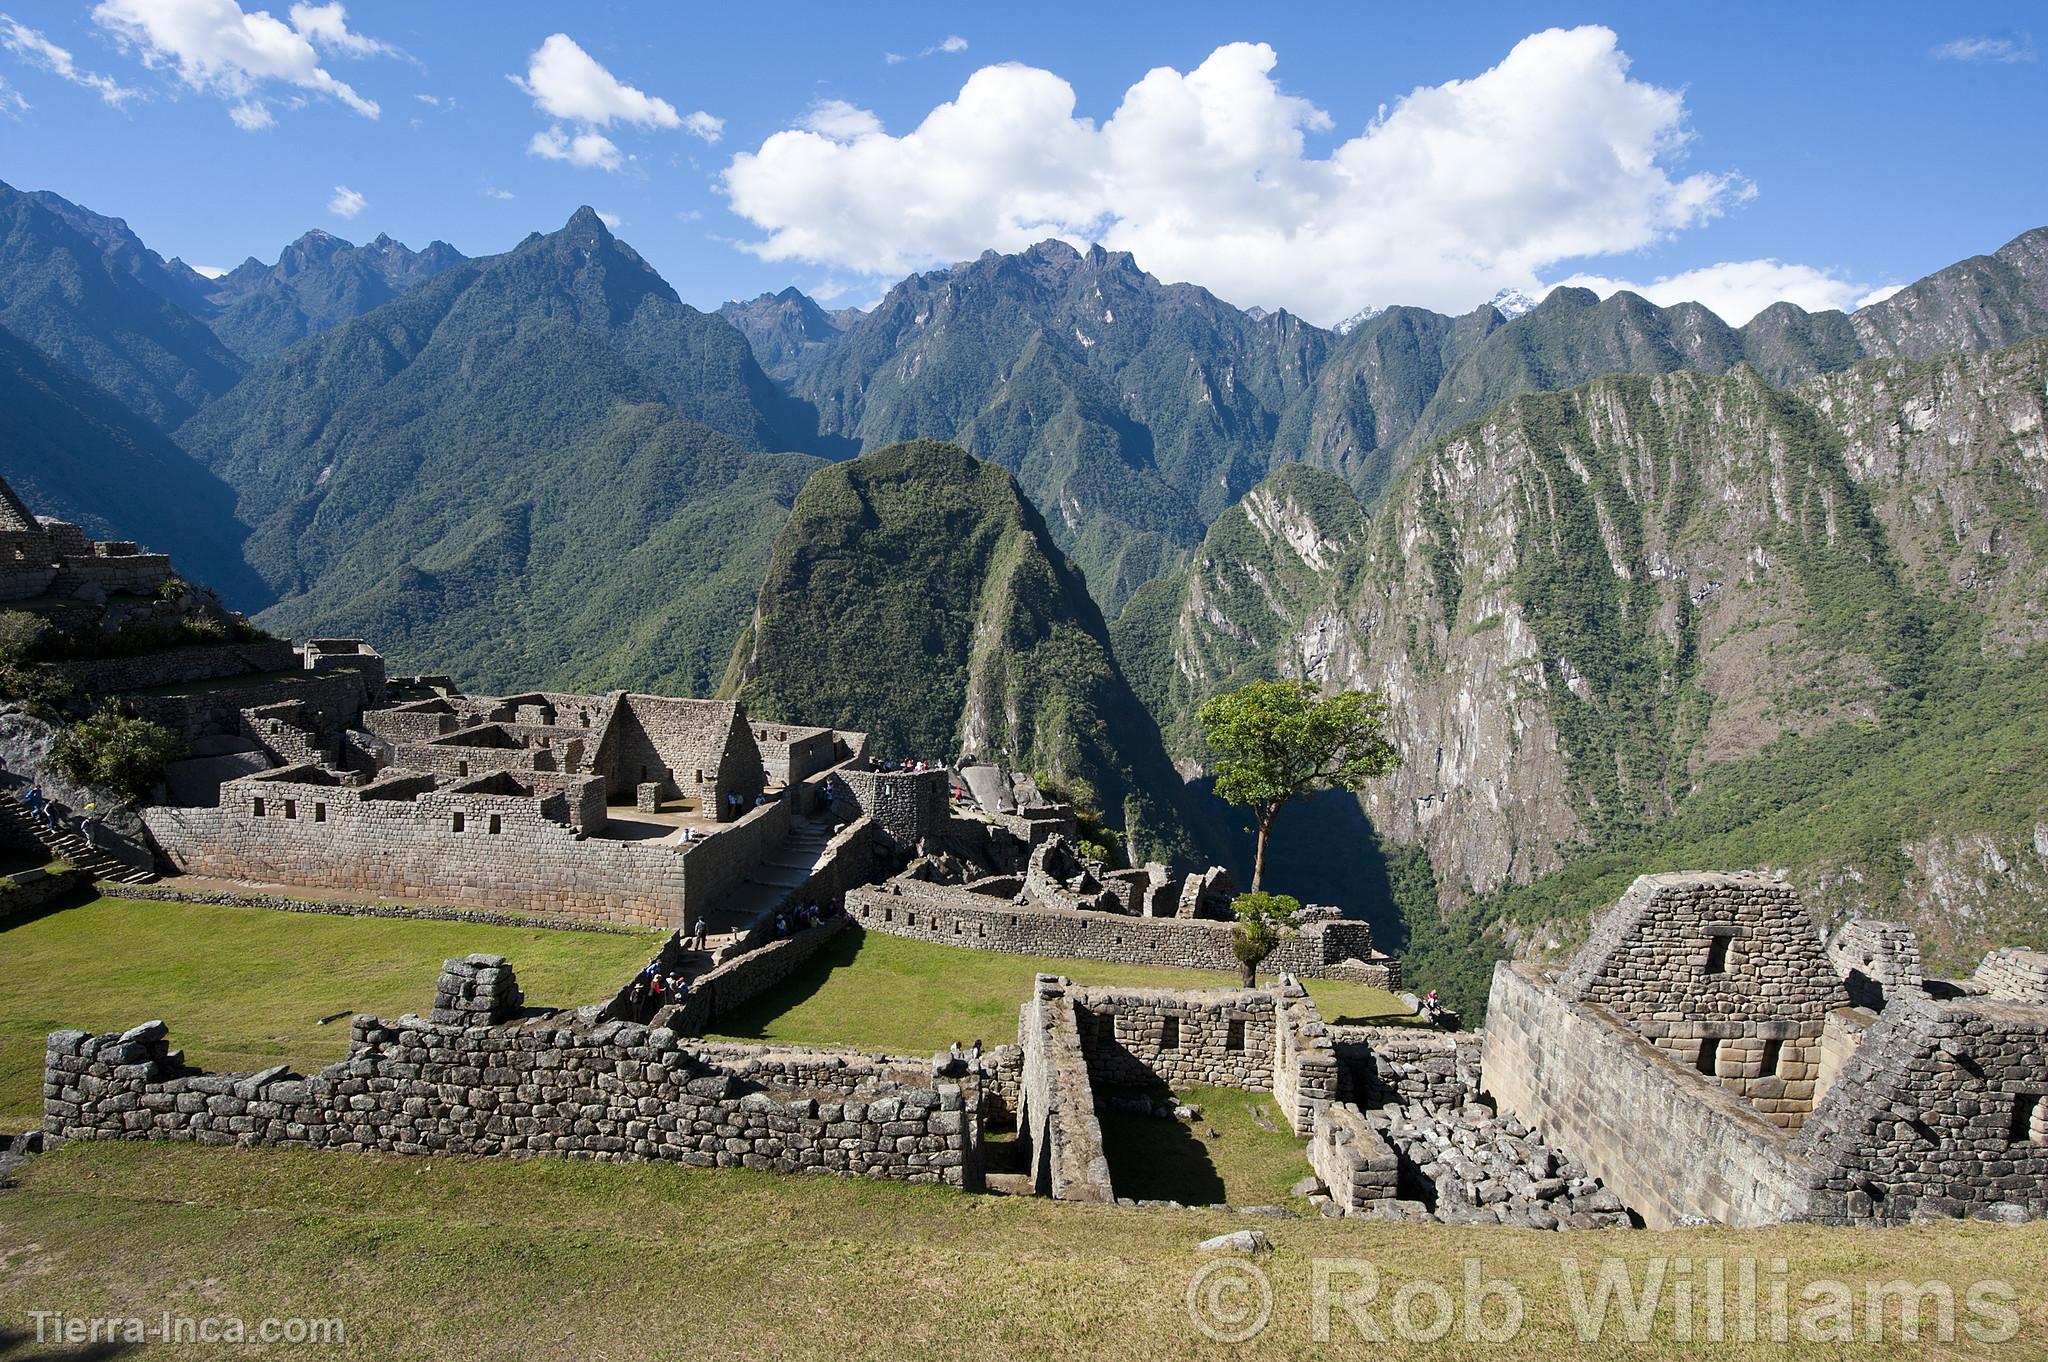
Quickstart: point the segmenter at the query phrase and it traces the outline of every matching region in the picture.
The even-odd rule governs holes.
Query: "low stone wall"
[[[780,847],[790,831],[791,811],[788,799],[780,798],[753,809],[706,840],[689,844],[682,853],[686,867],[681,894],[681,919],[676,925],[687,928],[693,926],[700,915],[717,907],[739,887],[748,872],[765,856]]]
[[[1317,1111],[1337,1098],[1341,1079],[1332,1041],[1315,1005],[1298,983],[1283,981],[1272,989],[1277,1001],[1272,1089],[1276,1102],[1297,1135],[1306,1137],[1312,1131]]]
[[[91,876],[86,872],[75,870],[50,874],[38,869],[19,872],[12,877],[0,878],[0,923],[34,912],[91,884]]]
[[[1397,1197],[1399,1157],[1354,1104],[1333,1102],[1322,1105],[1316,1112],[1308,1146],[1308,1162],[1339,1209],[1348,1214],[1370,1209],[1372,1203]]]
[[[1804,1218],[1809,1205],[1807,1166],[1791,1156],[1786,1134],[1717,1083],[1696,1072],[1680,1069],[1624,1022],[1594,1005],[1572,1002],[1533,965],[1501,962],[1495,970],[1483,1043],[1482,1072],[1485,1087],[1502,1108],[1539,1130],[1547,1143],[1571,1150],[1652,1228],[1667,1228],[1696,1216],[1740,1227]]]
[[[818,953],[826,943],[850,925],[843,914],[787,937],[770,942],[716,966],[693,981],[689,997],[656,1020],[683,1035],[698,1036],[723,1017],[787,979],[792,973]]]
[[[1456,1111],[1474,1098],[1480,1090],[1482,1033],[1452,1033],[1417,1027],[1332,1026],[1329,1030],[1340,1066],[1343,1098],[1368,1108],[1394,1103],[1423,1105]]]
[[[1034,1191],[1055,1199],[1107,1203],[1115,1199],[1073,1001],[1066,995],[1071,981],[1041,974],[1020,1016],[1019,1043],[1023,1051],[1018,1100],[1019,1142],[1027,1159]]]
[[[186,1067],[158,1021],[119,1034],[53,1033],[46,1056],[45,1131],[69,1139],[169,1138],[210,1144],[318,1148],[416,1155],[457,1154],[672,1161],[691,1165],[823,1172],[979,1189],[979,1075],[963,1064],[926,1065],[914,1078],[869,1056],[845,1054],[836,1066],[808,1062],[797,1077],[735,1059],[735,1046],[700,1052],[666,1030],[615,1022],[587,1025],[570,1014],[552,1014],[502,1026],[460,1028],[405,1017],[395,1022],[357,1017],[347,1058],[309,1078],[291,1077],[282,1066],[250,1074],[208,1074]]]
[[[1200,919],[1134,917],[1110,913],[1041,908],[993,900],[960,888],[899,879],[848,894],[847,909],[867,929],[949,945],[1027,955],[1078,958],[1238,973],[1230,942],[1231,923]],[[1265,971],[1314,978],[1326,976],[1356,941],[1354,927],[1366,930],[1365,924],[1340,921],[1311,923],[1285,940],[1260,968]]]
[[[1162,1083],[1174,1088],[1195,1084],[1262,1091],[1273,1087],[1275,1004],[1271,993],[1239,989],[1189,990],[1077,987],[1067,990],[1076,1010],[1082,1046],[1092,1084],[1114,1087],[1142,1087]]]
[[[136,900],[184,902],[325,915],[466,922],[487,925],[638,936],[649,929],[579,919],[526,915],[447,906],[337,902],[252,893],[186,890],[172,882],[148,885],[119,885],[119,897]]]

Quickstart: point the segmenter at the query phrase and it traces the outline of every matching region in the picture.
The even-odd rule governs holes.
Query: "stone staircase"
[[[722,948],[744,939],[760,924],[788,903],[821,865],[836,829],[828,817],[794,818],[785,840],[748,871],[739,887],[720,906],[708,913],[707,944],[714,958]]]
[[[95,879],[118,883],[139,884],[154,882],[158,877],[154,871],[136,866],[90,846],[83,835],[70,826],[55,828],[47,827],[20,804],[13,790],[0,793],[0,822],[11,826],[17,833],[38,843],[55,859],[63,859],[92,875]]]

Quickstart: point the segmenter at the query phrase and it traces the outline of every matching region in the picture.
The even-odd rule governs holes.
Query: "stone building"
[[[0,479],[0,602],[24,601],[42,597],[79,598],[103,602],[114,592],[150,597],[174,575],[168,557],[143,551],[132,541],[91,541],[76,524],[35,516],[7,484]]]
[[[1590,941],[1567,969],[1505,961],[1496,967],[1482,1057],[1482,1084],[1503,1108],[1571,1149],[1653,1227],[1706,1218],[1740,1226],[1795,1220],[1890,1223],[1963,1214],[2009,1220],[2048,1215],[2048,1119],[2041,1115],[2048,1074],[2048,955],[1995,950],[1971,981],[1919,979],[1917,949],[1894,923],[1844,927],[1832,951],[1790,887],[1760,875],[1645,875],[1597,923]],[[1861,975],[1881,1010],[1856,1002],[1848,982]]]

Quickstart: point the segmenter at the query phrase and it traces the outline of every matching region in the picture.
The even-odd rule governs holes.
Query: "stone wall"
[[[1903,996],[1892,1001],[1870,1028],[1791,1147],[1813,1168],[1813,1218],[1839,1222],[1902,1222],[1924,1214],[1959,1215],[2003,1203],[2020,1216],[2048,1216],[2048,1008],[1994,997],[1935,998]]]
[[[1257,990],[1221,989],[1194,991],[1076,986],[1069,989],[1091,1082],[1105,1087],[1145,1087],[1162,1083],[1173,1089],[1193,1084],[1263,1091],[1273,1087],[1275,1040],[1275,1002],[1272,994]]]
[[[944,770],[921,772],[882,772],[849,768],[838,769],[832,776],[835,799],[848,801],[851,807],[874,819],[883,830],[904,848],[915,848],[921,841],[945,833],[950,817],[951,772]]]
[[[1115,1199],[1073,1001],[1067,996],[1070,980],[1040,974],[1034,984],[1033,995],[1021,1010],[1018,1041],[1023,1053],[1018,1093],[1018,1137],[1036,1193],[1057,1199],[1106,1203]]]
[[[1805,1217],[1809,1208],[1808,1169],[1789,1155],[1786,1134],[1738,1097],[1690,1068],[1681,1068],[1610,1011],[1570,998],[1534,965],[1501,962],[1495,969],[1481,1056],[1484,1086],[1499,1105],[1542,1133],[1545,1143],[1569,1149],[1652,1228],[1668,1228],[1694,1216],[1749,1227]]]
[[[1450,1033],[1422,1027],[1394,1026],[1333,1026],[1329,1029],[1340,1068],[1340,1097],[1368,1108],[1389,1104],[1416,1105],[1454,1111],[1471,1101],[1480,1091],[1482,1033]]]
[[[1558,981],[1561,993],[1620,1018],[1680,1064],[1692,1065],[1745,1098],[1777,1124],[1796,1129],[1812,1106],[1825,1016],[1849,1001],[1817,926],[1789,884],[1754,874],[1686,873],[1641,876],[1597,921],[1588,943]]]
[[[1231,924],[1200,919],[1130,917],[1121,914],[1040,908],[993,900],[965,889],[900,879],[849,893],[847,908],[867,929],[968,948],[1019,954],[1157,965],[1238,973],[1230,942]],[[1260,968],[1265,971],[1323,978],[1356,946],[1358,922],[1311,923],[1285,940]]]
[[[1312,1000],[1299,984],[1288,978],[1271,987],[1277,1002],[1272,1087],[1275,1100],[1297,1135],[1306,1137],[1313,1128],[1316,1113],[1338,1097],[1340,1076],[1333,1043]]]
[[[310,1077],[293,1077],[281,1066],[251,1074],[208,1074],[185,1066],[160,1021],[106,1036],[66,1030],[51,1035],[45,1065],[45,1132],[71,1139],[169,1138],[210,1144],[318,1148],[395,1153],[573,1157],[833,1173],[980,1188],[979,1075],[964,1065],[925,1065],[913,1076],[897,1064],[850,1052],[780,1065],[768,1047],[694,1048],[666,1030],[616,1022],[582,1024],[573,1014],[553,1013],[499,1026],[461,1028],[415,1019],[356,1018],[348,1057]]]
[[[147,808],[142,817],[162,852],[182,871],[216,877],[350,890],[398,898],[566,915],[644,927],[682,927],[688,862],[732,833],[685,848],[669,839],[630,841],[585,838],[571,825],[568,801],[432,789],[432,777],[393,772],[368,786],[342,787],[274,772],[227,783],[218,808]],[[716,892],[728,867],[707,865],[702,892]]]
[[[1317,1108],[1309,1141],[1307,1160],[1338,1208],[1349,1215],[1371,1209],[1372,1203],[1397,1197],[1399,1157],[1354,1104],[1331,1102]]]
[[[74,870],[66,872],[51,873],[41,869],[18,871],[10,877],[0,877],[0,923],[36,912],[42,908],[90,885],[93,877],[87,872]]]
[[[184,647],[126,657],[69,661],[50,664],[52,670],[81,690],[95,694],[109,694],[259,673],[296,670],[303,664],[289,640],[256,640],[248,642]]]
[[[241,733],[243,711],[296,702],[302,704],[322,728],[335,732],[353,725],[364,709],[366,678],[359,672],[339,670],[316,673],[303,670],[276,674],[272,679],[214,689],[200,687],[184,694],[123,693],[123,703],[136,715],[156,722],[189,739],[211,734]]]
[[[663,796],[686,798],[722,821],[729,817],[724,800],[728,794],[738,794],[748,807],[765,786],[761,757],[741,706],[736,703],[629,694],[619,702],[598,759],[615,793],[625,793],[650,780],[663,785]]]
[[[1835,972],[1843,979],[1852,1004],[1881,1011],[1886,997],[1901,991],[1916,991],[1924,986],[1924,968],[1916,937],[1911,928],[1900,923],[1857,917],[1843,924],[1828,943],[1828,954]]]
[[[753,949],[722,963],[693,980],[688,998],[656,1018],[657,1022],[685,1036],[700,1036],[717,1021],[785,980],[850,924],[843,914]]]
[[[2016,948],[2000,948],[1989,951],[1973,975],[1971,982],[1993,997],[2048,1006],[2048,952]]]

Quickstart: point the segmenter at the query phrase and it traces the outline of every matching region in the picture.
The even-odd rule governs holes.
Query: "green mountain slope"
[[[1012,475],[949,444],[919,440],[824,468],[811,477],[777,540],[752,621],[738,643],[724,689],[764,717],[834,722],[870,732],[879,755],[950,758],[964,751],[1053,776],[1125,831],[1143,854],[1186,860],[1188,850],[1176,806],[1179,785],[1149,718],[1116,666],[1099,611]]]
[[[153,550],[170,554],[179,569],[215,588],[235,608],[252,609],[268,601],[264,588],[242,559],[240,547],[247,530],[234,519],[234,492],[166,437],[103,391],[49,360],[37,349],[0,328],[0,410],[6,413],[7,438],[0,441],[0,475],[39,513],[80,524],[93,538],[138,540]]]
[[[1983,354],[1868,362],[1779,391],[1746,366],[1725,375],[1612,376],[1564,393],[1522,396],[1429,448],[1360,535],[1356,506],[1332,510],[1278,478],[1218,523],[1182,578],[1128,608],[1115,633],[1124,664],[1155,704],[1177,755],[1196,756],[1187,716],[1206,690],[1265,673],[1381,687],[1393,698],[1404,767],[1365,804],[1376,834],[1356,822],[1333,855],[1381,860],[1375,837],[1426,850],[1432,898],[1457,921],[1517,922],[1508,944],[1538,950],[1601,902],[1581,866],[1777,862],[1826,908],[1900,913],[1917,923],[1937,950],[1965,954],[2032,908],[2048,881],[2048,766],[2034,760],[2048,655],[2048,341]]]
[[[731,325],[682,304],[646,263],[585,208],[556,234],[532,237],[507,255],[457,264],[400,298],[283,351],[178,432],[184,445],[239,491],[241,515],[254,527],[247,558],[281,598],[264,622],[299,633],[363,629],[406,667],[445,668],[482,687],[605,677],[627,684],[701,690],[715,680],[753,595],[778,520],[815,459],[762,453],[805,440],[803,411],[768,381]]]
[[[242,365],[198,319],[161,295],[137,272],[149,270],[149,262],[128,249],[108,249],[36,197],[0,183],[0,324],[62,365],[83,376],[162,429],[173,428],[238,380]]]

